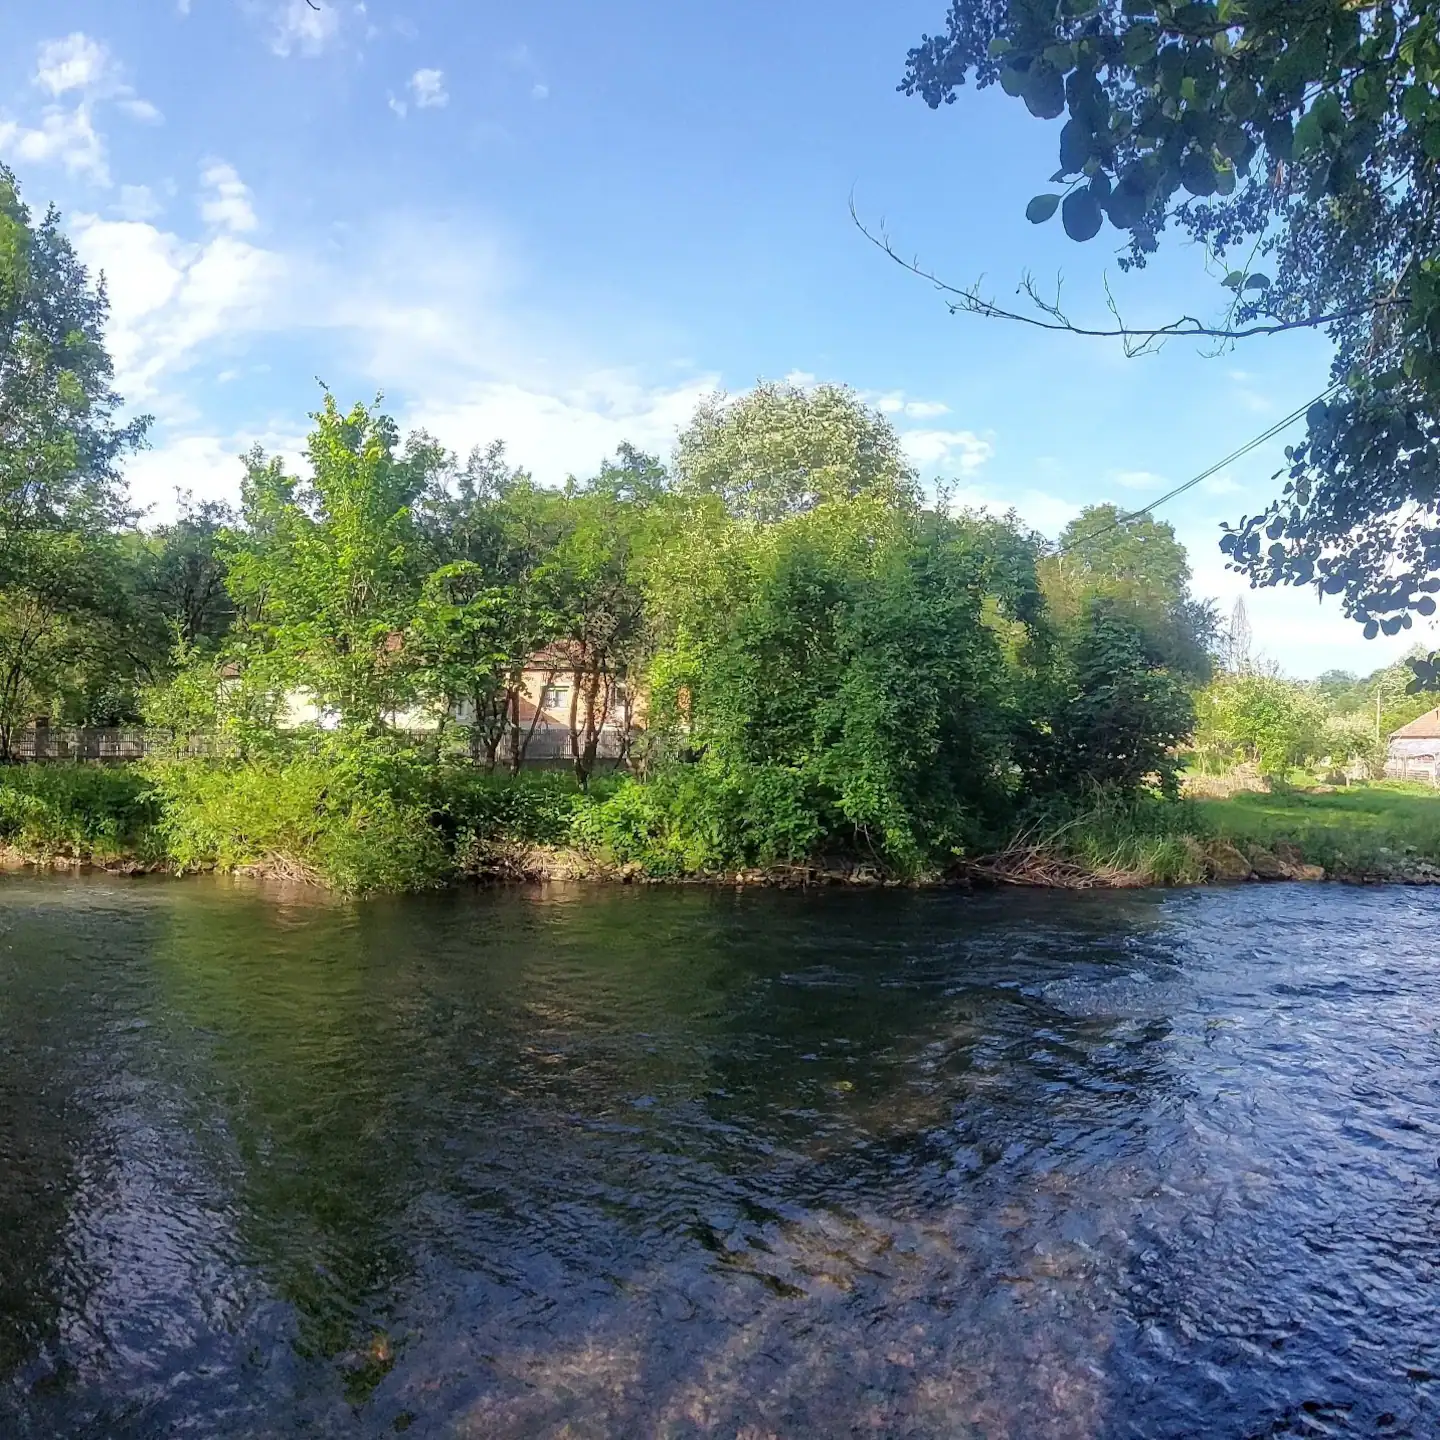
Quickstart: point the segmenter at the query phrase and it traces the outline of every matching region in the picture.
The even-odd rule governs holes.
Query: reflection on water
[[[138,1439],[190,1435],[1122,1437],[1440,1435],[1440,896],[1402,891],[1276,888],[1161,896],[735,895],[691,891],[550,889],[349,906],[237,885],[14,879],[0,881],[0,1436]]]

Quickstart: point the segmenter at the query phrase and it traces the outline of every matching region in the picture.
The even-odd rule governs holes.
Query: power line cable
[[[1305,416],[1315,404],[1325,401],[1341,388],[1342,382],[1337,382],[1231,454],[1178,487],[1138,510],[1122,515],[1112,522],[1059,548],[1056,553],[1062,556],[1143,516],[1190,490],[1276,437],[1299,419]]]

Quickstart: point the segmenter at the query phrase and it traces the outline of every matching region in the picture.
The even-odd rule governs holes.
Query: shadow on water
[[[1440,1196],[1440,904],[1402,891],[1282,890],[1092,896],[808,895],[562,888],[348,905],[238,885],[11,880],[0,895],[0,1433],[25,1437],[320,1434],[457,1436],[808,1435],[982,1436],[1433,1435],[1440,1352],[1433,1316]]]

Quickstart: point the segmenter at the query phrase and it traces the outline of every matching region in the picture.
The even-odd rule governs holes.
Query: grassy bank
[[[1242,849],[1292,847],[1332,875],[1359,880],[1391,878],[1440,864],[1440,791],[1430,787],[1393,782],[1379,782],[1332,791],[1297,790],[1274,793],[1243,792],[1222,800],[1194,801],[1194,809],[1206,832],[1227,840]]]
[[[806,834],[777,828],[774,797],[737,790],[711,795],[702,774],[682,774],[648,785],[620,776],[603,777],[583,793],[564,772],[492,776],[380,745],[333,754],[311,748],[225,766],[192,761],[144,767],[20,766],[0,771],[0,854],[10,863],[188,872],[211,869],[300,879],[349,893],[419,890],[470,879],[602,878],[793,883],[962,882],[1067,887],[1190,885],[1247,879],[1440,880],[1440,792],[1392,783],[1332,792],[1240,793],[1224,799],[1168,802],[1153,796],[1100,800],[1074,813],[1035,817],[1009,837],[924,870],[887,867],[857,845],[818,855],[805,848]]]

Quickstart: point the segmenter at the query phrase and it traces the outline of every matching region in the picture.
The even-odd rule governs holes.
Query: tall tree
[[[556,503],[563,525],[562,534],[536,576],[547,610],[555,617],[556,649],[571,677],[569,719],[571,758],[578,779],[585,785],[595,768],[603,732],[617,720],[624,698],[637,681],[648,635],[640,568],[656,508],[665,493],[668,477],[657,459],[624,444],[588,483],[571,482]]]
[[[409,622],[422,575],[422,557],[411,509],[446,460],[443,450],[420,434],[402,445],[393,419],[363,404],[343,413],[328,392],[308,441],[309,477],[286,476],[280,461],[257,450],[247,457],[241,526],[229,548],[227,585],[240,617],[230,649],[249,681],[276,692],[303,689],[321,711],[333,711],[345,726],[374,730],[407,704],[412,693],[409,661],[400,639]]]
[[[1065,118],[1053,188],[1030,201],[1029,218],[1042,224],[1057,213],[1071,239],[1091,241],[1108,222],[1129,240],[1123,265],[1141,268],[1172,226],[1226,258],[1223,314],[1211,323],[1185,317],[1152,329],[1079,325],[1051,304],[1020,313],[994,304],[973,287],[953,290],[955,308],[1065,330],[1118,334],[1136,346],[1179,334],[1230,340],[1306,327],[1320,328],[1335,342],[1334,387],[1309,412],[1307,438],[1292,450],[1284,493],[1258,515],[1243,517],[1223,542],[1235,566],[1259,584],[1309,584],[1337,597],[1370,634],[1395,634],[1436,609],[1440,579],[1440,51],[1434,0],[955,0],[943,34],[928,36],[911,52],[902,88],[938,107],[972,77],[980,88],[997,82],[1039,119]]]
[[[62,230],[55,209],[36,222],[20,199],[12,172],[0,165],[0,673],[0,758],[7,758],[14,729],[40,713],[86,719],[113,711],[126,648],[119,644],[130,596],[116,569],[115,532],[129,519],[119,465],[144,440],[148,419],[122,420],[103,332],[109,309],[102,284],[93,284]],[[100,667],[88,677],[82,673],[87,658]]]
[[[734,515],[771,523],[819,504],[873,490],[902,501],[914,499],[914,478],[893,427],[843,386],[821,385],[810,388],[766,381],[735,401],[720,394],[703,403],[679,440],[675,462],[676,482],[683,494],[718,494]]]
[[[1197,684],[1209,679],[1219,624],[1212,605],[1189,594],[1191,572],[1186,551],[1176,538],[1172,525],[1144,516],[1128,519],[1112,504],[1088,507],[1062,531],[1056,555],[1044,561],[1041,573],[1054,616],[1063,623],[1079,619],[1097,599],[1104,599],[1109,616],[1127,618],[1143,635],[1160,664]]]

